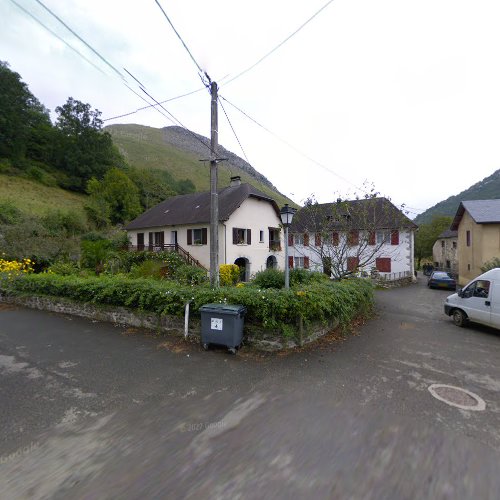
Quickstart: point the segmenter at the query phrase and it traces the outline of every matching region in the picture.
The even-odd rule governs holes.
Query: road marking
[[[484,400],[474,393],[465,389],[459,387],[443,384],[432,384],[427,388],[433,397],[447,404],[464,410],[481,411],[485,410],[486,404]]]

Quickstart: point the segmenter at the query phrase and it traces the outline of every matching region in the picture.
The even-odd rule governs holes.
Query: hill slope
[[[176,126],[166,127],[162,129],[132,124],[107,126],[105,130],[111,134],[114,142],[130,164],[137,168],[143,168],[166,169],[176,181],[187,179],[192,181],[198,191],[206,191],[210,190],[209,162],[199,161],[210,158],[209,139]],[[296,206],[294,202],[282,195],[272,183],[245,161],[219,145],[219,157],[229,160],[219,163],[219,187],[229,186],[230,176],[240,175],[242,182],[248,182],[277,201],[280,206],[286,203]]]
[[[427,223],[431,221],[433,217],[442,215],[449,216],[454,216],[461,201],[471,200],[500,199],[500,168],[491,175],[455,196],[450,197],[445,200],[440,202],[419,215],[413,220],[418,224]]]

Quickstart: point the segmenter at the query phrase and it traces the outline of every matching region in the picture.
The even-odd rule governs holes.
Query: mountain
[[[208,191],[210,187],[209,161],[199,161],[210,159],[210,139],[177,126],[166,127],[161,129],[133,124],[106,126],[105,130],[111,134],[113,141],[125,157],[128,163],[137,168],[150,169],[166,169],[175,181],[189,180],[194,184],[196,191]],[[279,207],[286,203],[296,206],[294,202],[285,197],[268,179],[257,171],[246,161],[219,145],[218,156],[227,160],[219,163],[219,187],[229,186],[230,177],[239,175],[243,182],[248,182],[277,201]]]
[[[457,195],[449,197],[445,200],[440,202],[418,215],[413,221],[418,224],[429,223],[434,216],[454,216],[461,201],[471,200],[500,199],[500,169]]]

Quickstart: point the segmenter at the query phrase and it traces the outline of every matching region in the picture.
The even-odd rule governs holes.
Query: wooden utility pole
[[[212,288],[217,288],[219,285],[219,260],[218,256],[219,252],[218,226],[219,220],[218,193],[217,191],[218,185],[217,159],[218,137],[218,88],[216,82],[210,82],[211,104],[211,146],[210,169],[210,186],[211,188],[210,201],[210,283]]]

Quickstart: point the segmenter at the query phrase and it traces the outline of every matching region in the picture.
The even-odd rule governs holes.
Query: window
[[[270,227],[268,228],[269,232],[269,249],[272,251],[281,251],[280,233],[280,229],[278,228],[274,228]]]
[[[399,245],[399,232],[398,230],[395,230],[391,231],[391,237],[390,241],[391,245]]]
[[[195,229],[187,229],[187,245],[207,245],[207,228],[199,228]]]
[[[137,244],[138,250],[144,250],[144,233],[138,233],[137,236]]]
[[[482,298],[487,298],[489,294],[490,282],[486,280],[479,280],[474,282],[466,288],[463,292],[463,298],[469,298],[473,297]]]
[[[386,243],[388,243],[390,240],[390,233],[387,231],[377,231],[376,234],[376,244],[379,245]]]
[[[233,244],[242,245],[246,244],[249,245],[251,244],[251,230],[249,229],[237,228],[233,228]]]
[[[309,257],[305,256],[306,257],[293,257],[294,261],[293,266],[294,268],[305,269],[309,269]]]
[[[155,232],[154,235],[154,246],[157,247],[163,247],[164,245],[164,232],[162,231],[160,232]]]
[[[262,230],[260,230],[259,235],[259,241],[260,243],[264,243],[264,231]]]
[[[471,234],[470,230],[467,230],[466,233],[466,246],[470,247],[471,245]]]
[[[443,239],[441,242],[441,247],[444,248],[445,246],[445,242]]]
[[[347,269],[348,271],[352,271],[356,270],[359,265],[359,261],[358,257],[348,257],[347,260]]]
[[[455,241],[453,241],[452,244],[453,249],[456,249],[457,247],[457,242]]]
[[[390,273],[391,271],[391,259],[389,258],[379,257],[381,258],[376,258],[376,263],[375,261],[376,268],[379,272],[383,272]]]
[[[298,233],[294,233],[293,237],[294,245],[302,245],[307,246],[308,244],[308,235],[306,234]]]
[[[351,246],[355,246],[359,245],[359,233],[357,230],[353,230],[348,233],[348,245]]]

